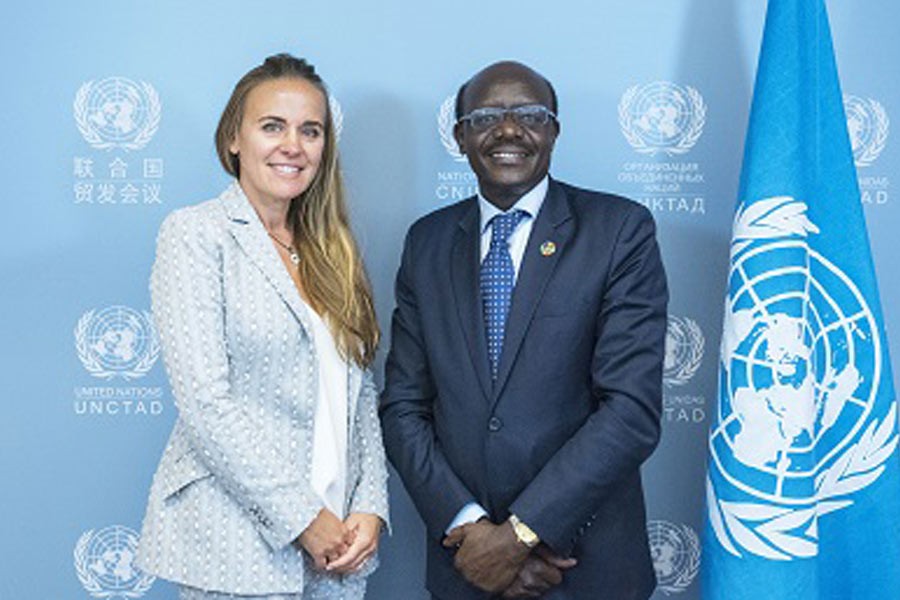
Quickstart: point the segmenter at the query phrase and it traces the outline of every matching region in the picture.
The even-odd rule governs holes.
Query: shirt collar
[[[515,210],[521,210],[527,214],[529,218],[534,218],[538,213],[545,199],[549,185],[549,176],[545,175],[543,179],[524,195],[512,206],[506,211],[502,211],[485,199],[479,189],[478,196],[478,202],[480,210],[480,231],[484,233],[493,217],[499,214]]]

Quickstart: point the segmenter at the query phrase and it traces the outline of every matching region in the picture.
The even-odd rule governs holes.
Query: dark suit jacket
[[[548,598],[646,599],[656,585],[646,536],[646,520],[639,468],[656,446],[660,432],[661,376],[666,324],[667,288],[651,215],[644,207],[619,197],[587,191],[551,180],[547,196],[533,226],[514,289],[497,381],[491,384],[479,287],[479,208],[475,197],[429,214],[410,227],[396,284],[396,302],[381,410],[386,449],[429,530],[427,586],[438,597],[455,600],[488,597],[464,581],[453,565],[453,554],[439,545],[447,526],[466,503],[477,500],[497,523],[515,513],[556,552],[580,560]],[[553,254],[540,249],[548,241],[556,245]]]

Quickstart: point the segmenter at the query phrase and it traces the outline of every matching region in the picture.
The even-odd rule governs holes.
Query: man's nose
[[[497,137],[504,137],[509,136],[518,137],[522,135],[522,127],[512,112],[505,112],[494,129],[494,135]]]

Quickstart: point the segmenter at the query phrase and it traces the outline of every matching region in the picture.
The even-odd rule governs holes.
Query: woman
[[[379,530],[387,523],[386,466],[376,410],[376,394],[369,369],[379,337],[370,288],[348,224],[333,124],[325,85],[309,63],[282,53],[268,58],[238,81],[215,132],[217,152],[226,171],[238,179],[216,199],[173,212],[161,226],[150,286],[152,306],[179,415],[153,481],[138,553],[138,565],[145,571],[180,584],[181,599],[260,598],[269,599],[362,598],[366,576],[375,569]]]

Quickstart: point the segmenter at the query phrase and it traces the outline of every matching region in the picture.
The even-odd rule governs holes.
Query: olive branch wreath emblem
[[[460,151],[456,141],[453,135],[453,131],[455,123],[455,94],[451,94],[442,103],[438,111],[438,130],[442,144],[454,160],[458,162],[462,162],[467,159]]]
[[[870,166],[878,157],[885,147],[889,131],[889,118],[882,104],[873,99],[864,100],[858,99],[866,106],[874,120],[874,129],[872,139],[863,145],[861,152],[854,156],[854,162],[857,167]]]
[[[88,334],[93,323],[96,311],[88,310],[78,321],[74,331],[76,352],[85,369],[92,375],[101,379],[110,380],[117,376],[119,376],[128,381],[142,377],[151,369],[157,360],[160,350],[160,344],[157,331],[153,324],[152,317],[148,311],[140,311],[147,326],[148,346],[137,363],[129,369],[119,370],[113,370],[105,367],[90,347]]]
[[[663,146],[649,145],[635,128],[633,116],[631,110],[634,100],[645,87],[635,85],[627,90],[623,95],[618,106],[619,123],[623,134],[630,145],[639,153],[654,155],[662,152],[672,156],[686,153],[694,146],[701,135],[706,121],[706,105],[699,91],[690,86],[683,87],[691,107],[691,117],[678,138],[675,144]],[[674,85],[663,81],[666,86]]]
[[[663,375],[663,382],[668,387],[684,385],[692,378],[698,369],[703,359],[705,340],[699,325],[690,318],[682,318],[670,315],[668,326],[677,339],[686,341],[687,352],[683,355],[678,356],[678,362],[674,367],[665,371]]]
[[[76,125],[83,137],[92,147],[103,150],[120,147],[126,150],[137,150],[143,148],[157,132],[161,119],[161,103],[158,95],[153,86],[145,82],[135,83],[146,99],[147,111],[147,117],[145,123],[139,129],[134,138],[128,141],[116,142],[104,139],[90,122],[88,116],[88,101],[93,90],[95,82],[91,80],[84,83],[77,91],[73,105],[73,112]]]
[[[153,575],[142,572],[130,590],[108,590],[104,588],[101,582],[90,569],[88,551],[91,542],[94,536],[94,530],[90,529],[80,536],[73,551],[74,565],[78,579],[89,594],[96,598],[111,598],[117,596],[133,599],[143,596],[152,586],[156,579]],[[129,535],[136,535],[129,529],[125,528]]]
[[[790,560],[815,556],[818,552],[818,518],[826,514],[853,505],[851,494],[868,486],[884,472],[884,462],[895,452],[898,443],[896,403],[882,420],[873,419],[856,441],[814,479],[815,496],[799,507],[767,503],[730,501],[718,497],[711,478],[707,477],[707,505],[711,526],[718,540],[728,552],[738,557],[743,556],[737,545],[752,554],[773,560]],[[820,231],[806,216],[806,204],[787,195],[761,200],[743,208],[735,215],[732,263],[739,252],[754,240],[765,240],[796,236],[806,237],[808,233]]]

